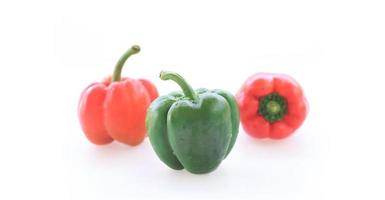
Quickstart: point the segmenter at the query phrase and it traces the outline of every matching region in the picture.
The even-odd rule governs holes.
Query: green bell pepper
[[[180,86],[183,92],[174,92],[156,99],[150,106],[147,112],[146,123],[149,138],[153,148],[160,159],[172,169],[180,170],[184,168],[190,172],[197,174],[208,173],[216,169],[222,161],[228,155],[235,143],[238,134],[239,124],[239,112],[235,97],[231,94],[223,90],[215,90],[199,89],[195,91],[178,73],[162,71],[159,76],[163,80],[173,80]]]

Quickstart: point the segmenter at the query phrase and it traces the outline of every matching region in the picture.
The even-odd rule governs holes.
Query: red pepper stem
[[[181,88],[185,96],[195,101],[199,100],[197,95],[190,85],[186,82],[184,78],[178,74],[174,72],[166,71],[161,71],[160,74],[160,78],[163,80],[172,80],[178,84]]]
[[[114,70],[112,77],[112,82],[117,82],[121,80],[121,72],[124,65],[124,64],[128,58],[132,55],[136,54],[140,52],[140,47],[137,45],[135,45],[133,46],[123,54],[117,63]]]
[[[282,96],[277,93],[272,93],[270,94],[260,98],[259,101],[259,106],[258,113],[264,117],[265,119],[271,123],[273,123],[282,119],[287,115],[287,100]]]

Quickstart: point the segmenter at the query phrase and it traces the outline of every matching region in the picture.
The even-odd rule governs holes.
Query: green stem
[[[132,55],[136,54],[140,52],[140,47],[137,45],[135,45],[133,46],[123,54],[117,63],[114,70],[112,77],[112,82],[117,82],[121,80],[121,72],[124,65],[124,64],[128,58]]]
[[[197,95],[191,86],[187,83],[183,77],[178,74],[174,72],[166,71],[161,71],[160,74],[160,78],[163,80],[172,80],[178,84],[181,88],[186,97],[187,97],[195,101],[199,100]]]
[[[270,94],[259,98],[259,106],[258,113],[263,116],[266,120],[272,123],[276,122],[284,118],[287,114],[288,110],[287,106],[288,107],[287,101],[284,97],[277,93],[272,93]]]
[[[281,109],[281,108],[280,104],[275,101],[271,101],[267,103],[266,107],[269,113],[270,112],[271,114],[275,114],[278,113]]]

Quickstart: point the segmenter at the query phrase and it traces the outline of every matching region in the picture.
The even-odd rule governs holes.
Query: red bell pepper
[[[121,71],[125,62],[130,56],[139,52],[140,50],[139,46],[133,46],[121,57],[116,66],[112,76],[107,78],[103,82],[90,84],[83,92],[80,98],[78,112],[81,126],[87,138],[93,143],[99,145],[111,143],[114,140],[130,145],[138,145],[143,141],[146,132],[145,123],[146,111],[152,101],[159,96],[156,88],[152,83],[147,80],[141,79],[121,78]]]
[[[286,75],[267,73],[257,73],[249,78],[244,84],[237,95],[237,99],[240,109],[240,116],[242,125],[246,133],[256,138],[261,138],[282,139],[291,135],[295,130],[301,126],[307,115],[308,111],[308,104],[300,85],[292,78]]]

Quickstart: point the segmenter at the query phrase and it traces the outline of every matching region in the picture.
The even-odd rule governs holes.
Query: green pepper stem
[[[117,82],[121,80],[121,72],[124,65],[124,64],[128,58],[132,55],[136,54],[140,52],[140,47],[137,45],[135,45],[133,46],[123,54],[117,63],[114,70],[112,77],[112,82]]]
[[[174,72],[166,71],[161,71],[160,74],[160,78],[163,80],[172,80],[178,84],[181,88],[186,97],[187,97],[195,101],[198,100],[198,96],[197,95],[193,89],[186,81],[183,77],[178,74]]]

